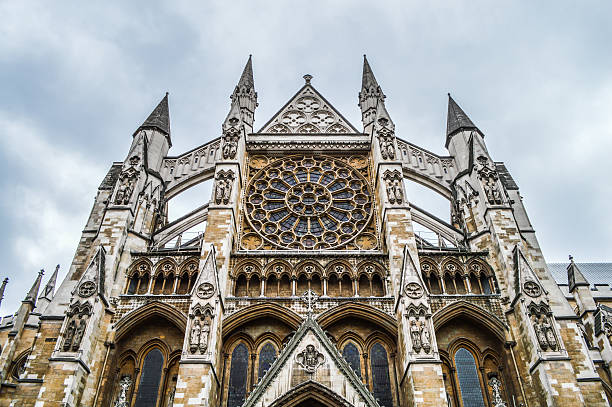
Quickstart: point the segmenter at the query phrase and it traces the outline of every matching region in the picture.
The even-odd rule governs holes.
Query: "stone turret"
[[[385,96],[375,77],[367,59],[366,55],[364,55],[362,82],[361,90],[359,94],[359,105],[362,115],[362,121],[364,128],[364,133],[371,133],[371,128],[377,117],[377,110],[380,102],[384,105]]]
[[[252,64],[252,58],[249,54],[249,58],[237,85],[231,96],[232,104],[237,103],[239,108],[242,119],[249,133],[253,131],[254,116],[257,105],[257,92],[255,91]]]

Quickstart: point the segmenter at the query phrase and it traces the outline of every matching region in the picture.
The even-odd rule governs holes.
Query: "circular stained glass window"
[[[366,227],[372,214],[372,195],[366,179],[356,170],[344,162],[330,157],[310,156],[292,156],[278,160],[258,171],[250,182],[246,199],[246,211],[248,222],[265,240],[274,245],[285,248],[306,250],[329,249],[341,246],[353,240]]]

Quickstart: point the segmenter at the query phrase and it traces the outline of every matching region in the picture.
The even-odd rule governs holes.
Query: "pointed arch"
[[[273,402],[269,407],[296,407],[309,405],[304,403],[315,401],[327,407],[355,407],[341,396],[328,388],[316,382],[309,380],[295,387]]]
[[[154,317],[161,317],[167,320],[178,328],[182,332],[186,331],[187,320],[187,316],[174,307],[165,303],[158,301],[153,301],[135,310],[124,315],[115,325],[115,341],[118,341],[133,328],[147,319]]]
[[[321,327],[321,328],[325,330],[333,324],[345,318],[356,317],[370,322],[382,327],[388,335],[394,339],[397,335],[397,324],[394,318],[379,310],[368,305],[357,303],[346,303],[328,310],[318,316],[317,321]]]
[[[457,301],[437,311],[432,317],[434,328],[436,331],[444,325],[455,318],[464,317],[471,319],[489,329],[500,341],[504,342],[506,338],[507,325],[498,318],[487,311],[466,301]]]
[[[274,303],[269,302],[265,302],[245,308],[229,316],[223,320],[222,327],[223,336],[225,337],[241,325],[248,322],[261,318],[275,318],[286,324],[294,330],[298,329],[303,319],[297,314],[289,309]]]

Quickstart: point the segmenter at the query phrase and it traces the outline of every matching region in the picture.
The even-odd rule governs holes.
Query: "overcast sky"
[[[220,126],[229,109],[229,98],[248,56],[252,53],[259,106],[256,112],[256,128],[264,124],[302,85],[305,72],[314,75],[313,85],[357,127],[361,128],[357,95],[361,86],[362,54],[366,54],[387,97],[387,105],[400,137],[443,155],[448,91],[484,133],[492,159],[505,162],[520,190],[548,262],[565,261],[570,252],[579,261],[612,261],[611,190],[610,186],[612,138],[612,2],[409,1],[199,2],[114,1],[84,2],[0,1],[0,166],[5,176],[0,178],[1,278],[11,278],[0,311],[2,315],[15,311],[40,268],[47,270],[47,279],[58,262],[67,272],[99,184],[113,161],[125,159],[133,133],[168,90],[174,156],[219,136]],[[189,194],[190,202],[181,201],[173,210],[190,210],[209,200],[209,193]],[[438,208],[441,203],[411,187],[410,198],[420,206]]]

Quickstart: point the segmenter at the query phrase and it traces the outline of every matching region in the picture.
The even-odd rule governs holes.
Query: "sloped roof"
[[[582,273],[590,285],[612,285],[612,263],[576,263]],[[567,267],[569,266],[569,262],[567,263],[547,263],[548,267],[555,280],[558,284],[567,285],[568,283]]]

